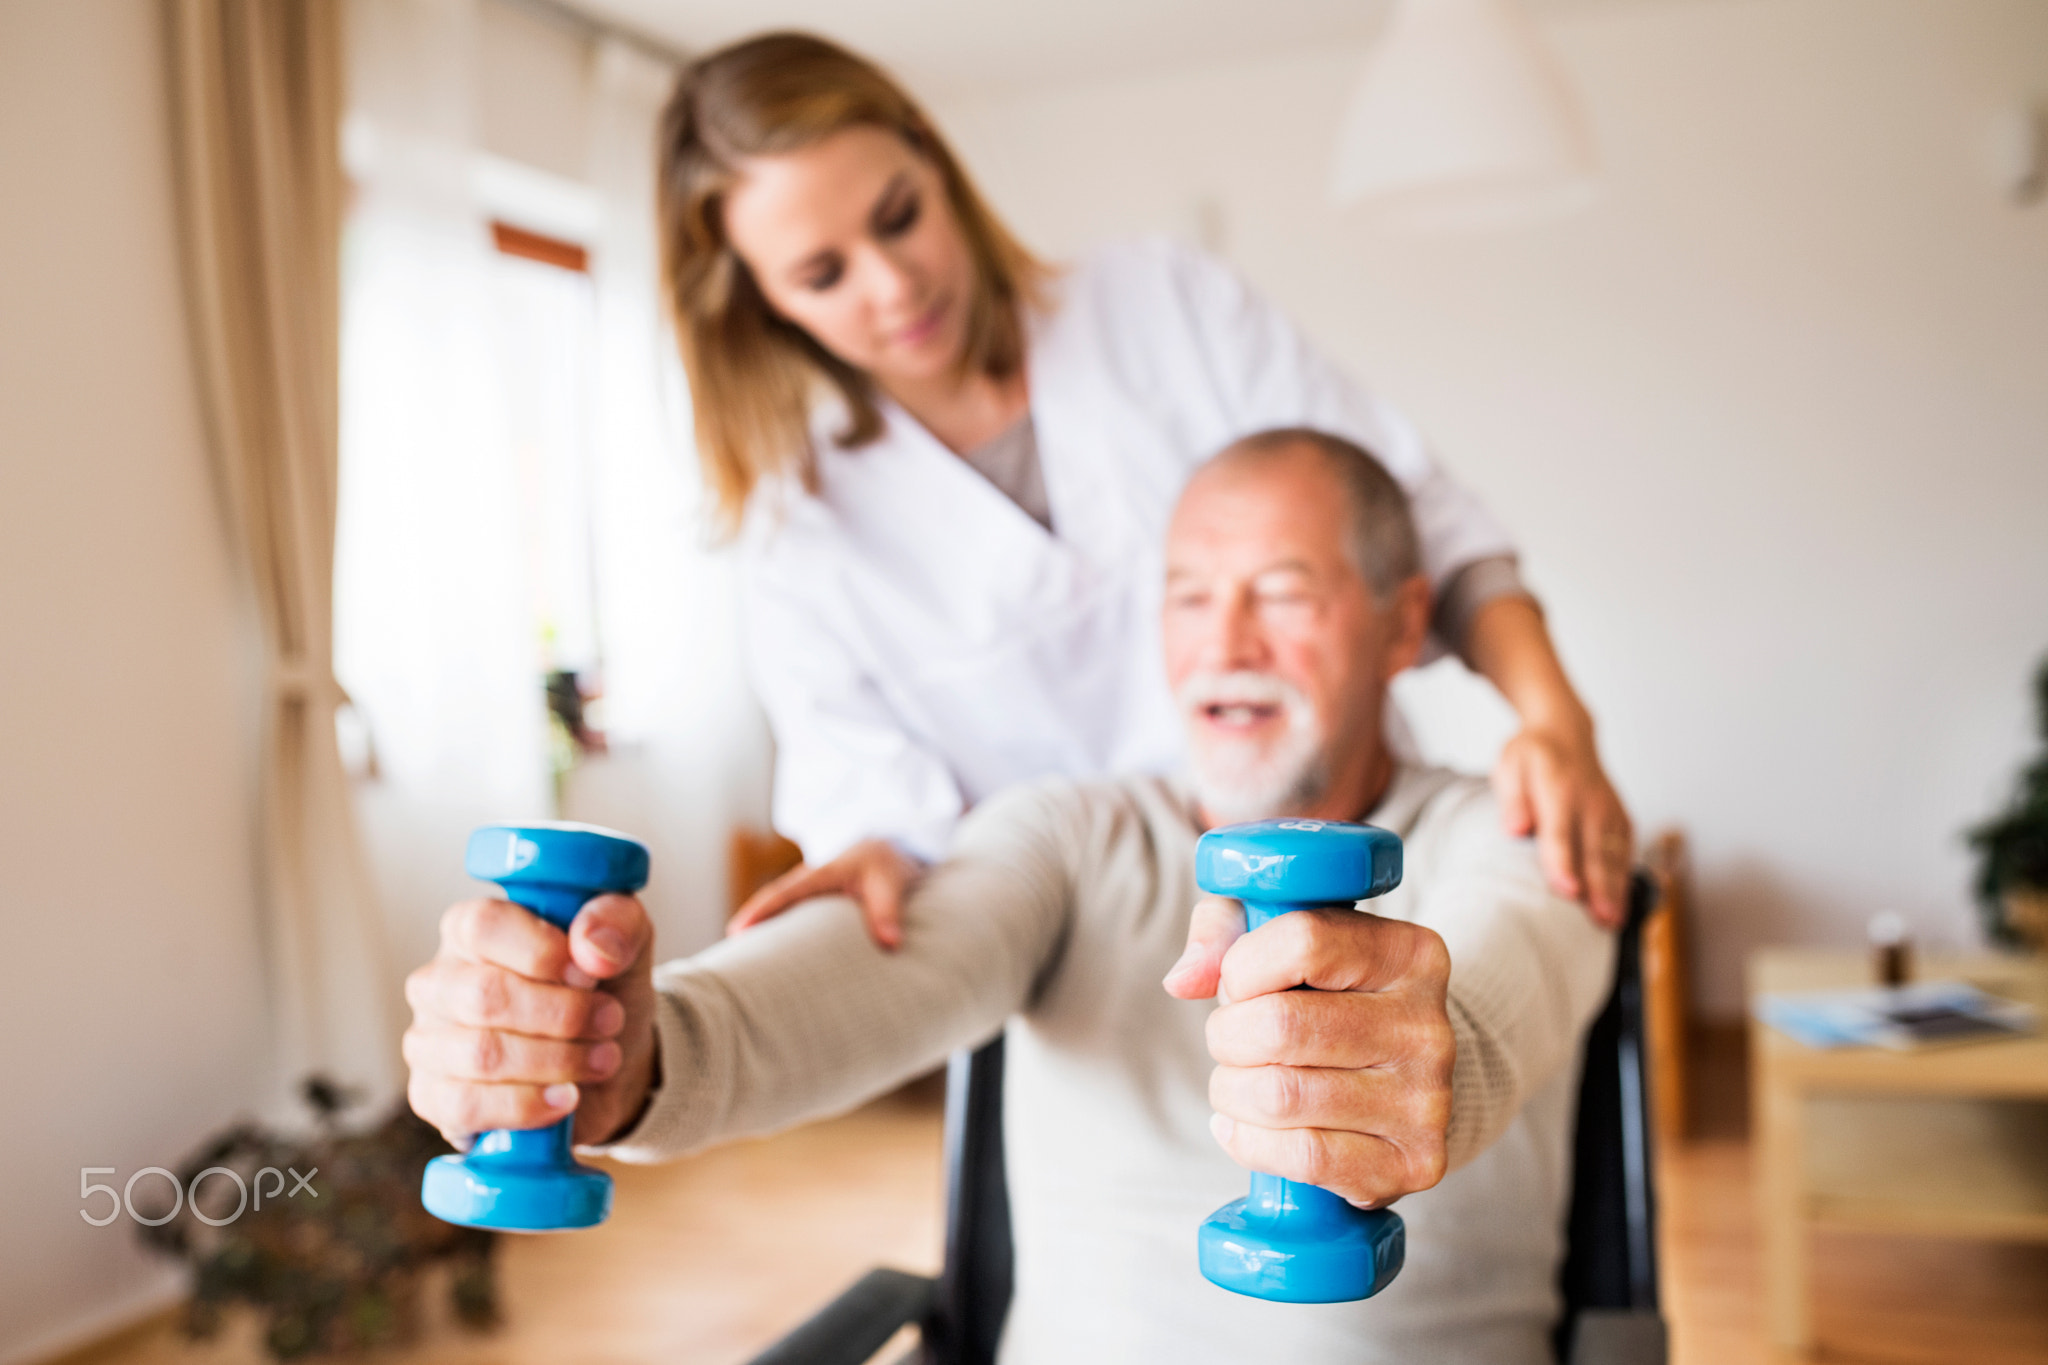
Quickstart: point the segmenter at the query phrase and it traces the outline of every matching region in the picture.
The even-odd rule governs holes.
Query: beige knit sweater
[[[929,877],[907,907],[903,948],[888,954],[872,946],[850,901],[820,900],[657,973],[663,1085],[640,1124],[609,1151],[627,1160],[654,1160],[848,1109],[1008,1026],[1005,1134],[1016,1243],[1016,1292],[1002,1352],[1009,1364],[1144,1363],[1547,1362],[1567,1181],[1578,1040],[1609,987],[1613,946],[1577,906],[1548,892],[1529,843],[1506,837],[1485,784],[1439,771],[1402,769],[1369,819],[1404,838],[1405,881],[1371,910],[1429,925],[1445,938],[1453,961],[1449,998],[1457,1045],[1450,1175],[1436,1188],[1399,1202],[1408,1226],[1406,1271],[1378,1298],[1348,1305],[1288,1306],[1239,1297],[1208,1284],[1196,1270],[1196,1226],[1218,1205],[1245,1192],[1245,1175],[1210,1138],[1204,1023],[1213,1003],[1173,1000],[1159,982],[1182,949],[1194,900],[1193,846],[1199,832],[1185,790],[1161,779],[1035,784],[990,800],[960,828],[952,857]]]

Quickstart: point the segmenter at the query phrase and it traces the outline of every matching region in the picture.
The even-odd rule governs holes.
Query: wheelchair
[[[1642,956],[1643,926],[1657,905],[1655,883],[1639,871],[1632,880],[1626,919],[1618,937],[1616,983],[1586,1038],[1575,1125],[1572,1189],[1560,1281],[1563,1315],[1552,1336],[1559,1365],[1666,1365],[1668,1335],[1659,1309],[1649,1097],[1647,1088]],[[943,1270],[935,1279],[886,1268],[873,1269],[809,1319],[752,1360],[751,1365],[863,1365],[905,1325],[917,1324],[922,1344],[900,1365],[993,1365],[1012,1290],[1012,1246],[1002,1138],[1003,1040],[1000,1036],[976,1049],[957,1052],[948,1065],[945,1119],[947,1198]]]

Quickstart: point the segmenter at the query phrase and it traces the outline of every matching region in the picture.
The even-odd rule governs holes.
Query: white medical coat
[[[817,864],[865,837],[888,837],[927,860],[943,856],[954,824],[971,804],[1018,780],[1172,770],[1182,758],[1181,728],[1164,682],[1158,626],[1165,526],[1191,470],[1235,438],[1274,426],[1310,425],[1348,437],[1374,453],[1410,493],[1426,569],[1437,586],[1473,560],[1513,552],[1504,530],[1435,464],[1414,426],[1335,369],[1286,317],[1215,260],[1165,239],[1096,251],[1056,278],[1051,309],[1031,320],[1028,342],[1030,405],[1056,534],[1048,532],[900,408],[884,401],[885,434],[865,447],[841,449],[819,424],[815,494],[784,481],[755,490],[740,548],[749,669],[777,741],[774,823]]]

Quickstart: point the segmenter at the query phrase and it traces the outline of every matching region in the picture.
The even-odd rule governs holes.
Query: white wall
[[[2005,207],[1973,167],[1972,141],[2001,99],[2048,91],[2048,8],[2030,0],[1648,0],[1572,13],[1552,29],[1596,119],[1611,170],[1604,202],[1569,222],[1484,239],[1378,240],[1320,198],[1328,141],[1354,55],[1330,53],[940,108],[983,180],[1034,242],[1060,253],[1109,234],[1190,224],[1213,202],[1228,253],[1339,355],[1420,418],[1455,467],[1517,526],[1571,663],[1602,718],[1613,767],[1644,823],[1683,822],[1700,851],[1709,1005],[1735,1007],[1740,953],[1763,940],[1850,941],[1868,909],[1897,905],[1934,936],[1968,936],[1957,829],[1994,802],[2027,742],[2022,677],[2048,630],[2048,210]],[[80,1167],[165,1164],[257,1097],[263,1012],[251,875],[252,738],[246,621],[208,483],[178,291],[156,17],[152,6],[14,0],[0,12],[0,436],[0,898],[14,971],[0,999],[12,1108],[0,1178],[0,1360],[27,1357],[147,1300],[164,1282],[123,1223],[97,1230],[77,1219]]]
[[[2024,675],[2048,645],[2048,207],[2003,204],[1973,157],[1986,120],[2005,100],[2048,96],[2048,5],[2018,0],[1647,0],[1571,10],[1547,26],[1590,109],[1608,166],[1604,199],[1580,217],[1488,237],[1380,237],[1322,197],[1338,110],[1360,54],[1331,50],[1163,77],[942,103],[936,112],[989,192],[1032,244],[1059,255],[1113,234],[1217,223],[1226,253],[1354,370],[1417,417],[1450,465],[1514,526],[1568,663],[1599,716],[1612,770],[1645,830],[1677,822],[1694,837],[1700,876],[1703,1000],[1714,1013],[1739,1011],[1741,958],[1761,942],[1855,942],[1872,910],[1898,907],[1930,939],[1974,942],[1960,829],[1995,804],[2028,743]]]
[[[488,152],[572,181],[583,181],[588,177],[590,104],[590,51],[586,36],[525,7],[510,3],[485,3],[476,11],[475,130],[478,142]]]
[[[0,470],[0,868],[0,897],[9,969],[0,1002],[9,1116],[0,1171],[0,1359],[27,1358],[119,1318],[163,1292],[167,1267],[137,1250],[130,1222],[95,1229],[79,1219],[80,1167],[169,1165],[255,1099],[265,1053],[252,881],[252,711],[244,688],[245,620],[208,481],[177,278],[157,11],[152,5],[10,0],[0,18]]]

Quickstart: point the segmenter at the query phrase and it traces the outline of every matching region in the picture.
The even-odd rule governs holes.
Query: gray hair
[[[1348,507],[1350,527],[1346,548],[1348,557],[1382,602],[1404,582],[1422,571],[1419,539],[1406,492],[1375,456],[1361,446],[1342,437],[1308,426],[1267,429],[1235,440],[1215,457],[1214,462],[1258,461],[1304,447],[1316,452],[1337,481]]]

